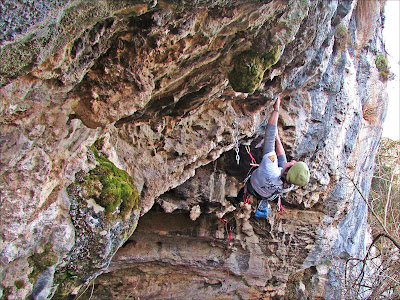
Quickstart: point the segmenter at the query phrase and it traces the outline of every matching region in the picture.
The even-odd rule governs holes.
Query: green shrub
[[[340,24],[336,27],[334,35],[335,37],[335,43],[339,49],[343,50],[347,48],[350,45],[352,45],[352,42],[350,33],[347,27],[343,24]]]
[[[386,57],[382,55],[378,55],[375,60],[375,62],[376,66],[379,71],[381,78],[385,81],[387,81],[389,78],[390,74],[390,70],[387,59]]]

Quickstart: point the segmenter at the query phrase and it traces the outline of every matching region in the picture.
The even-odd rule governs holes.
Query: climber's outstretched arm
[[[282,168],[284,168],[284,167],[287,162],[287,157],[286,159],[285,151],[282,144],[277,130],[276,139],[276,151],[278,162],[278,166]]]
[[[264,142],[263,155],[267,154],[267,153],[275,151],[275,140],[277,133],[277,124],[279,115],[280,99],[279,97],[278,97],[273,107],[274,109],[269,118],[267,124],[267,126],[264,137]]]
[[[277,131],[275,139],[276,145],[276,151],[275,149],[277,156],[284,155],[285,155],[285,151],[282,144],[279,136],[278,131]]]
[[[273,125],[277,126],[279,114],[280,102],[280,98],[278,97],[273,107],[274,109],[269,119],[267,124]],[[275,139],[275,136],[274,137]]]

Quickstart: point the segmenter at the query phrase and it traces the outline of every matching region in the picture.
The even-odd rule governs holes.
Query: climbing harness
[[[279,214],[283,215],[283,207],[281,203],[281,194],[275,194],[270,197],[271,198],[266,199],[262,199],[257,207],[255,214],[256,218],[268,218],[268,212],[271,208],[269,201],[273,201],[274,199],[278,198],[277,206],[277,210]],[[244,190],[243,201],[246,205],[249,201],[251,195],[247,193],[247,182],[251,176],[251,170],[250,168],[249,174],[244,181]],[[246,145],[246,150],[250,157],[251,161],[250,165],[253,167],[258,167],[259,165],[254,157],[251,152],[250,147],[251,146]]]

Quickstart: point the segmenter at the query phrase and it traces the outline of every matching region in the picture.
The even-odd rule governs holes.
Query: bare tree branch
[[[392,185],[394,178],[395,174],[395,170],[392,170],[391,179],[389,184],[387,197],[386,202],[384,214],[384,224],[386,228],[387,223],[387,219],[388,209],[390,203],[390,199],[392,187]]]

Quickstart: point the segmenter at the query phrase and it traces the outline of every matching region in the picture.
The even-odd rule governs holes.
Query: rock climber
[[[273,107],[273,111],[268,120],[264,138],[263,157],[259,167],[253,172],[243,188],[239,192],[237,197],[226,197],[235,207],[248,195],[254,195],[260,203],[256,212],[256,217],[268,217],[268,201],[273,200],[282,194],[290,191],[296,186],[304,186],[308,183],[310,174],[308,166],[303,162],[297,162],[294,160],[287,162],[286,155],[277,130],[277,126],[280,106],[280,98],[278,97]]]

